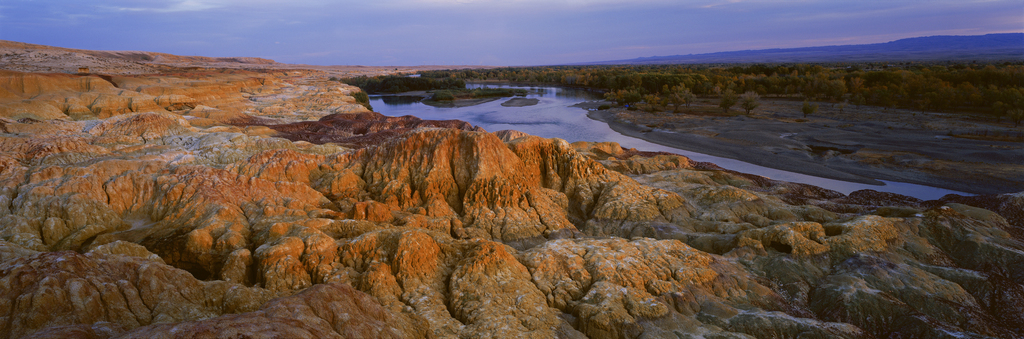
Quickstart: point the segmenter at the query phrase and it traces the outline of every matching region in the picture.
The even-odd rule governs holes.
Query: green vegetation
[[[721,94],[719,107],[723,108],[723,112],[728,112],[729,108],[736,104],[738,99],[735,93],[732,89],[727,89]]]
[[[371,111],[373,111],[373,109],[369,102],[369,98],[366,92],[360,91],[352,93],[353,98],[355,98],[357,102],[364,106],[366,108]]]
[[[397,93],[413,91],[424,91],[444,89],[465,89],[465,81],[461,79],[449,78],[439,79],[420,77],[394,76],[378,76],[376,77],[359,77],[339,79],[340,81],[350,85],[358,87],[369,93]]]
[[[524,96],[528,93],[525,89],[493,88],[485,87],[470,90],[466,89],[444,90],[440,90],[434,91],[431,100],[438,101],[451,101],[459,99],[476,99],[494,97]]]
[[[395,76],[379,76],[375,77],[359,77],[342,79],[332,78],[331,79],[361,88],[365,92],[359,92],[354,95],[357,100],[371,110],[366,92],[373,93],[399,93],[413,91],[431,91],[432,95],[431,100],[436,101],[451,101],[463,99],[474,99],[494,97],[525,96],[528,92],[523,89],[497,88],[484,87],[470,90],[466,88],[465,80],[452,77],[442,78]]]
[[[1007,114],[1008,114],[1009,118],[1014,122],[1014,126],[1016,127],[1020,125],[1021,121],[1024,120],[1024,109],[1017,108],[1015,109],[1008,110]]]
[[[673,104],[675,108],[674,112],[678,113],[680,109],[680,105],[685,104],[686,108],[690,106],[691,102],[695,100],[695,96],[689,89],[682,85],[672,86],[669,90],[664,90],[663,93],[668,93],[669,99]]]
[[[752,110],[759,106],[759,96],[756,92],[748,91],[740,96],[741,107],[745,110],[747,115],[750,115]]]
[[[818,109],[818,104],[810,104],[806,99],[803,103],[801,110],[805,119],[806,118],[810,115],[816,113]]]
[[[640,92],[634,89],[628,90],[619,90],[606,92],[604,96],[606,100],[613,101],[620,105],[626,105],[628,106],[640,102],[643,98]]]
[[[885,63],[866,63],[746,65],[740,66],[720,65],[565,66],[468,70],[425,71],[420,73],[424,78],[474,80],[500,80],[541,83],[604,90],[608,100],[633,107],[640,103],[655,105],[673,104],[678,112],[680,103],[687,105],[694,100],[686,96],[717,97],[730,90],[734,93],[752,92],[763,98],[784,98],[832,103],[848,102],[856,106],[869,105],[883,107],[958,113],[988,114],[994,118],[1008,117],[1011,110],[1024,108],[1024,62],[1003,63],[999,64],[922,62]]]
[[[455,95],[449,90],[438,90],[433,92],[433,95],[431,99],[435,101],[451,101],[456,99]]]

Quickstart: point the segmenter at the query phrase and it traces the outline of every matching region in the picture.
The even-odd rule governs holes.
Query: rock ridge
[[[547,139],[512,131],[487,132],[463,122],[385,116],[360,109],[347,112],[351,89],[322,78],[319,72],[276,74],[234,71],[104,78],[0,73],[0,163],[0,336],[13,338],[300,337],[768,338],[781,337],[1023,337],[1024,251],[1019,194],[968,197],[948,196],[932,202],[867,190],[852,195],[730,171],[673,154],[640,152],[609,143]]]

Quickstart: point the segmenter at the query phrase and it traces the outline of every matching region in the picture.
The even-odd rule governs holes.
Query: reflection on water
[[[395,105],[411,105],[419,102],[424,98],[419,96],[380,96],[380,100],[384,103],[382,104],[391,106]]]
[[[560,138],[570,142],[581,141],[614,141],[625,147],[648,151],[661,151],[684,155],[696,161],[711,162],[728,169],[760,175],[779,180],[810,184],[838,191],[847,194],[855,190],[866,189],[897,193],[924,199],[936,199],[948,193],[969,194],[944,189],[912,184],[886,181],[884,186],[861,184],[823,178],[769,168],[731,159],[718,157],[669,147],[626,136],[612,130],[605,123],[587,118],[586,110],[569,106],[582,102],[602,99],[601,95],[587,90],[552,87],[527,87],[490,84],[467,84],[468,88],[491,87],[502,87],[521,88],[529,90],[528,98],[538,98],[539,104],[525,107],[505,107],[501,105],[507,98],[469,107],[442,108],[425,105],[417,100],[399,99],[402,103],[389,103],[397,97],[371,96],[371,105],[380,113],[390,116],[412,115],[424,119],[444,120],[453,119],[463,120],[492,132],[507,129],[511,129],[546,138]]]

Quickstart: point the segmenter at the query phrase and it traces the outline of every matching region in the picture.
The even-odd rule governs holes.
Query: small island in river
[[[539,103],[539,99],[533,98],[513,98],[501,104],[502,106],[507,107],[524,107],[536,105]]]
[[[467,89],[437,90],[432,92],[432,95],[423,101],[427,105],[438,107],[465,107],[477,105],[496,100],[503,97],[522,96],[526,95],[527,91],[523,89],[497,88],[483,87],[485,88]]]

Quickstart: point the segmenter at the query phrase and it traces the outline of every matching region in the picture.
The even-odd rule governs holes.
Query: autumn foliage
[[[693,100],[690,96],[719,97],[728,90],[737,93],[753,92],[761,97],[805,99],[812,101],[848,102],[856,106],[864,105],[957,113],[970,112],[990,114],[997,118],[1010,117],[1012,110],[1024,109],[1024,62],[998,64],[916,63],[900,63],[751,65],[747,66],[716,67],[711,65],[574,66],[497,68],[482,70],[453,70],[420,72],[427,78],[475,80],[501,80],[542,83],[591,88],[606,91],[608,98],[622,104],[639,103],[649,94],[654,101],[666,101],[677,107]]]

